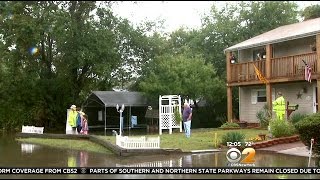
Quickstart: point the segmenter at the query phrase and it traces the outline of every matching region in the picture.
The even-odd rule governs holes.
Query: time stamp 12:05
[[[253,142],[227,142],[227,146],[230,147],[238,147],[242,146],[249,147],[253,145]]]

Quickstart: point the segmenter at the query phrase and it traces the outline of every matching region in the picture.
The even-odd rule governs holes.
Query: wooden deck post
[[[273,52],[272,51],[272,46],[273,45],[269,44],[267,45],[266,46],[266,78],[269,82],[272,77],[271,75],[272,71],[271,69],[272,65],[272,61],[271,60]],[[268,82],[266,85],[266,96],[268,108],[271,113],[272,111],[272,88],[270,83]]]
[[[320,34],[317,34],[316,37],[316,44],[317,62],[316,60],[317,64],[317,70],[316,74],[319,75],[320,73]],[[319,104],[320,100],[320,96],[319,91],[320,93],[319,89],[320,91],[320,80],[318,75],[317,82],[317,88],[318,92],[317,95],[316,99],[317,97],[317,101]],[[319,112],[320,108],[319,110],[319,105],[315,107],[317,107],[317,110],[315,111]]]
[[[231,54],[232,52],[227,51],[226,54],[226,61],[227,77],[227,117],[228,122],[232,122],[232,115],[233,117],[232,110],[232,88],[229,84],[231,80],[231,69],[230,64],[231,66],[230,60]]]

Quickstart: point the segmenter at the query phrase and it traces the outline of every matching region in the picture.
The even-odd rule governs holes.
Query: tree
[[[316,4],[316,5],[309,6],[304,9],[301,13],[302,17],[303,17],[304,21],[307,20],[316,18],[320,17],[320,5]]]
[[[127,61],[129,65],[137,62],[127,60],[130,55],[140,57],[137,51],[132,50],[141,49],[138,41],[128,37],[144,38],[144,32],[131,27],[127,21],[114,16],[110,8],[111,2],[104,2],[105,6],[98,7],[95,1],[11,1],[0,2],[0,66],[1,70],[0,74],[4,80],[1,84],[0,94],[2,97],[0,107],[0,115],[1,127],[12,128],[29,124],[48,127],[63,127],[66,119],[65,111],[72,104],[80,105],[91,90],[110,90],[115,84],[113,73]],[[123,54],[130,51],[128,55]],[[140,62],[145,60],[141,58]]]
[[[149,97],[155,100],[161,95],[168,94],[178,94],[187,96],[193,99],[206,98],[214,99],[215,93],[209,93],[218,91],[221,87],[222,82],[218,79],[216,77],[215,71],[213,66],[204,62],[204,60],[198,57],[189,57],[185,54],[173,55],[165,54],[165,55],[157,57],[152,64],[153,65],[147,76],[140,82],[140,87],[142,91],[147,93]]]
[[[235,4],[228,4],[220,9],[212,5],[210,14],[205,16],[202,20],[203,23],[200,35],[203,40],[199,45],[203,51],[202,53],[207,62],[211,62],[216,67],[217,73],[220,77],[225,79],[226,75],[226,66],[224,50],[226,48],[263,33],[283,25],[298,22],[297,15],[298,12],[296,3],[287,1],[251,1],[247,2],[242,2]]]

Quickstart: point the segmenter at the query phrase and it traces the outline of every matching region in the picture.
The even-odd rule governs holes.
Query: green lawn
[[[218,143],[216,144],[220,144],[221,138],[225,133],[232,131],[236,131],[244,133],[247,140],[258,136],[258,134],[263,133],[267,134],[268,130],[252,129],[247,129],[227,130],[215,129],[211,129],[207,128],[209,129],[192,129],[191,132],[191,138],[187,139],[184,134],[184,132],[179,132],[175,130],[172,134],[168,134],[168,132],[164,132],[160,137],[160,147],[163,148],[178,148],[184,150],[182,151],[194,150],[211,149],[216,148],[214,143],[215,141],[215,132],[217,135],[217,139]],[[115,144],[115,136],[98,136],[103,139],[110,141]],[[157,134],[153,135],[145,135],[148,137],[156,137],[159,135]]]
[[[174,129],[174,133],[168,135],[168,131],[163,132],[163,133],[160,137],[160,148],[167,148],[180,149],[184,151],[209,149],[218,148],[215,145],[215,133],[217,137],[217,145],[219,145],[222,137],[226,133],[232,131],[236,131],[244,133],[247,140],[251,138],[256,137],[261,133],[267,134],[267,130],[253,129],[243,129],[231,130],[211,129],[208,128],[204,129],[192,129],[191,134],[191,138],[186,138],[184,132],[179,133],[178,129]],[[80,150],[84,150],[94,152],[111,154],[111,152],[102,146],[98,144],[91,142],[87,140],[77,140],[55,139],[33,138],[17,138],[18,141],[23,142],[38,144],[53,147],[73,149]],[[102,136],[100,135],[96,137],[109,141],[115,144],[115,136]],[[152,135],[146,135],[146,137],[157,137],[159,134],[154,134]],[[142,135],[135,135],[138,136],[144,136]]]

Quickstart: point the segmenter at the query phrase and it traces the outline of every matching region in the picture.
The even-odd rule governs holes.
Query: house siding
[[[301,39],[293,40],[282,43],[275,44],[273,45],[274,53],[273,51],[274,55],[275,58],[280,57],[292,55],[301,54],[312,52],[310,45],[312,45],[315,41],[315,36],[311,36],[313,37],[309,37]]]
[[[293,55],[300,54],[308,53],[312,52],[312,51],[310,47],[315,41],[315,36],[305,38],[288,41],[281,43],[273,44],[273,57],[275,58]],[[253,56],[253,51],[255,50],[264,48],[264,46],[260,46],[262,47],[258,47],[249,49],[240,50],[239,53],[239,60],[242,62],[246,62],[250,61],[255,60]]]
[[[257,123],[258,121],[258,119],[256,117],[256,113],[260,110],[262,109],[266,102],[257,102],[256,104],[252,104],[251,99],[251,91],[254,89],[265,89],[265,86],[251,86],[249,87],[240,87],[239,95],[240,99],[240,111],[239,115],[240,121],[245,121],[249,123]]]
[[[289,101],[289,104],[299,104],[299,108],[290,115],[290,118],[294,114],[300,113],[301,114],[313,114],[313,103],[314,99],[313,94],[313,84],[306,82],[296,82],[298,83],[275,84],[271,86],[275,92],[275,94],[280,91],[283,95],[286,101]],[[240,121],[245,121],[249,123],[258,123],[259,121],[256,116],[257,112],[261,110],[266,103],[267,102],[257,102],[256,104],[252,104],[251,99],[251,91],[254,89],[265,89],[265,86],[252,86],[248,87],[240,87],[239,91],[240,107],[240,111],[239,115]],[[298,98],[297,95],[301,91],[301,98]],[[306,91],[302,93],[302,89],[306,89]],[[275,117],[275,113],[273,111],[273,117]]]

